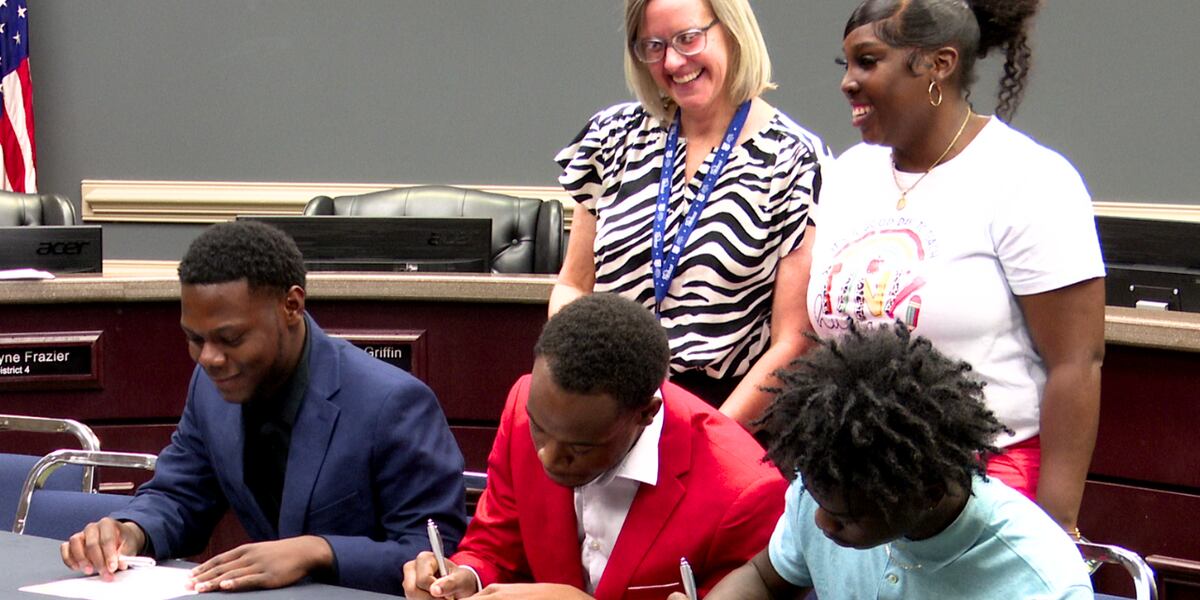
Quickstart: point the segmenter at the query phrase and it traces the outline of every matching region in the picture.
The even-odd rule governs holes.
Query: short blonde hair
[[[704,0],[728,34],[730,50],[729,75],[725,83],[725,92],[733,104],[738,105],[776,87],[771,80],[771,63],[761,31],[748,0]],[[651,114],[663,120],[672,119],[676,105],[655,83],[646,64],[639,61],[633,53],[633,45],[637,41],[647,5],[651,0],[625,0],[625,15],[626,44],[624,56],[624,70],[628,87]]]

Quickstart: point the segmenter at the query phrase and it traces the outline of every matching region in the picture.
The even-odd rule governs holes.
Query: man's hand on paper
[[[443,598],[460,599],[474,595],[478,591],[477,578],[472,570],[459,567],[449,559],[445,560],[448,573],[445,577],[438,577],[438,565],[434,553],[424,550],[413,560],[406,563],[403,568],[404,576],[404,594],[407,599],[424,600],[432,598]]]
[[[71,569],[89,575],[97,573],[103,581],[110,581],[114,573],[128,567],[118,558],[122,555],[137,555],[145,545],[145,534],[137,524],[130,521],[122,522],[106,517],[99,521],[88,524],[83,530],[73,535],[60,546],[61,557],[65,565]]]
[[[246,544],[216,556],[192,570],[193,588],[198,592],[223,591],[234,591],[283,587],[295,583],[313,571],[330,567],[333,563],[332,549],[322,537],[308,535],[280,540]]]

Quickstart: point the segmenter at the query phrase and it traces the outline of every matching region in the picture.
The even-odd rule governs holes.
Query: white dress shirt
[[[664,403],[650,424],[644,428],[636,442],[618,465],[588,484],[574,488],[574,502],[577,521],[577,534],[580,542],[585,591],[592,594],[600,580],[637,492],[641,484],[656,485],[659,465],[659,443],[663,425]],[[657,392],[655,398],[662,398]]]
[[[664,402],[648,427],[644,428],[636,442],[619,464],[588,484],[573,488],[578,540],[580,541],[584,580],[587,593],[592,594],[602,575],[640,484],[657,485],[659,450],[665,407]],[[474,575],[478,591],[483,589],[482,583],[477,571],[466,565],[459,565]],[[661,399],[661,391],[656,391],[654,398]]]

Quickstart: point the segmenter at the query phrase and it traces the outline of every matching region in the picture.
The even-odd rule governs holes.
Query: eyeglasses
[[[693,56],[703,51],[706,47],[706,34],[709,29],[718,24],[719,20],[715,19],[704,27],[688,29],[675,34],[669,41],[669,45],[679,54],[683,56]],[[656,63],[665,58],[668,41],[660,38],[645,38],[635,41],[632,45],[633,52],[639,61],[646,63]]]

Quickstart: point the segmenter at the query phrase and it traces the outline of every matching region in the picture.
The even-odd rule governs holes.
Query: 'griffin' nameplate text
[[[420,379],[425,379],[425,343],[424,330],[381,331],[377,330],[338,330],[329,332],[332,336],[344,339],[376,358],[406,371]]]

